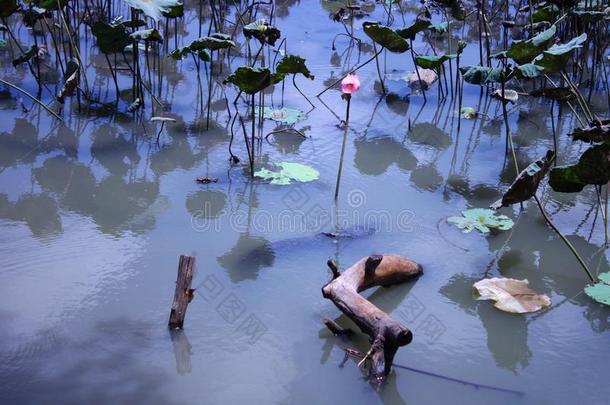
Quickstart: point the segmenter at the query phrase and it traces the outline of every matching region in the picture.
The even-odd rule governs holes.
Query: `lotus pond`
[[[608,1],[294,1],[222,1],[124,0],[94,1],[0,0],[0,321],[0,399],[4,403],[452,403],[607,403],[610,392],[605,380],[610,362],[610,271],[607,234],[610,127]],[[320,292],[331,277],[325,262],[331,258],[344,270],[365,255],[400,254],[420,263],[425,272],[418,280],[362,293],[370,302],[413,331],[413,341],[397,351],[391,371],[382,382],[370,381],[368,363],[349,353],[368,353],[370,340]],[[167,330],[180,254],[196,256],[193,298],[182,330]],[[355,334],[335,337],[322,323],[328,317]]]

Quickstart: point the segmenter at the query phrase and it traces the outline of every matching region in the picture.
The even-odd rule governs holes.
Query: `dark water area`
[[[316,80],[296,79],[315,106],[295,128],[307,136],[283,132],[258,143],[257,165],[286,161],[307,164],[320,172],[319,181],[278,186],[248,176],[248,157],[238,120],[232,150],[242,161],[237,166],[228,162],[231,125],[225,94],[234,115],[235,88],[220,84],[230,71],[245,63],[243,48],[214,68],[210,124],[206,126],[209,66],[201,64],[201,91],[194,61],[155,57],[152,82],[162,108],[146,94],[145,107],[136,114],[130,113],[132,77],[128,70],[116,71],[121,94],[116,105],[114,83],[105,59],[84,23],[80,31],[80,50],[89,86],[100,104],[68,97],[58,120],[18,92],[0,84],[0,374],[0,400],[4,403],[385,403],[607,403],[610,390],[604,381],[610,362],[610,310],[582,293],[589,280],[560,238],[547,225],[533,201],[502,209],[516,223],[511,231],[465,234],[445,220],[469,208],[486,207],[500,197],[516,176],[506,146],[501,104],[478,86],[464,84],[463,104],[481,112],[476,119],[462,119],[458,130],[459,107],[455,99],[440,100],[436,86],[427,91],[427,101],[398,79],[414,69],[410,56],[382,51],[379,62],[390,94],[383,96],[374,61],[358,71],[362,87],[352,98],[347,142],[338,204],[333,198],[342,140],[345,103],[336,87],[316,99],[315,95],[374,54],[372,43],[362,30],[362,20],[388,20],[383,5],[373,3],[367,16],[353,20],[354,35],[364,41],[360,51],[343,35],[345,27],[329,18],[329,1],[277,1],[273,22],[281,31],[288,52],[304,57]],[[420,262],[426,271],[418,281],[365,293],[374,304],[414,330],[414,342],[398,351],[393,372],[377,391],[352,359],[341,368],[345,347],[368,352],[368,337],[360,333],[350,340],[331,335],[321,321],[328,317],[355,328],[319,291],[330,277],[325,261],[332,257],[343,268],[372,253],[398,253]],[[524,167],[554,147],[553,125],[558,136],[558,164],[574,163],[588,146],[566,136],[579,124],[569,107],[555,105],[553,123],[549,99],[522,96],[507,107],[519,166]],[[539,192],[548,213],[596,274],[610,270],[595,188],[572,194],[553,192],[544,179]],[[551,297],[552,307],[539,313],[520,315],[501,312],[489,301],[476,301],[471,285],[486,275],[529,280],[530,287]],[[167,323],[180,253],[196,256],[195,297],[188,310],[184,331],[169,334]],[[158,23],[170,51],[200,37],[199,4],[185,1],[185,18]],[[0,77],[36,95],[38,86],[26,65],[12,67],[14,45],[0,49]],[[311,107],[288,80],[265,91],[265,105],[310,111]],[[461,64],[479,64],[477,20],[451,30],[453,49],[459,37],[468,41]],[[418,2],[404,2],[393,8],[394,28],[411,24],[422,5]],[[428,39],[418,36],[412,46],[422,55],[447,51],[446,35]],[[61,72],[50,43],[45,83],[51,90],[61,86]],[[607,95],[603,88],[592,91],[590,107],[600,118],[608,118]],[[32,32],[13,16],[8,21],[20,43],[31,44]],[[153,115],[172,117],[155,142],[161,123],[149,120]],[[492,48],[502,49],[501,30],[493,25]],[[116,0],[112,15],[128,16],[128,6]],[[346,233],[334,238],[320,234],[334,231],[337,220]],[[200,175],[219,179],[209,185],[194,182]],[[274,121],[264,120],[263,135],[275,130]],[[227,20],[236,21],[235,5],[227,8]],[[205,6],[202,28],[206,32],[210,13]],[[58,111],[50,96],[43,91],[42,100]],[[236,105],[246,117],[248,108],[241,99]],[[245,37],[238,33],[235,42],[244,47]],[[38,39],[51,37],[41,27]],[[263,6],[258,17],[270,17]],[[433,23],[444,19],[435,13]]]

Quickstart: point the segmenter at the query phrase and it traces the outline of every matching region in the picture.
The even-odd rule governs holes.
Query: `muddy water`
[[[90,86],[111,106],[78,109],[76,99],[63,110],[64,123],[59,123],[24,99],[29,112],[23,112],[18,94],[3,90],[0,108],[0,315],[0,393],[7,403],[73,402],[228,403],[511,403],[605,402],[609,392],[602,379],[609,368],[609,311],[581,293],[587,279],[561,241],[546,226],[534,204],[504,210],[516,223],[513,231],[489,235],[459,233],[444,220],[466,208],[485,207],[499,196],[515,175],[505,158],[505,142],[499,104],[471,85],[465,85],[464,104],[486,113],[477,120],[463,120],[457,133],[457,104],[439,101],[436,87],[429,92],[427,103],[396,80],[386,82],[393,94],[382,99],[374,63],[361,70],[362,89],[353,98],[340,199],[335,207],[333,194],[343,131],[337,126],[346,106],[335,89],[316,99],[312,96],[372,53],[350,49],[346,37],[339,37],[334,51],[330,41],[343,30],[318,2],[283,2],[277,10],[277,22],[290,52],[305,57],[316,80],[296,79],[317,107],[297,126],[308,138],[283,133],[261,144],[259,162],[299,161],[321,171],[318,182],[277,186],[249,180],[243,167],[229,165],[230,122],[219,86],[214,91],[211,128],[206,129],[193,61],[165,62],[161,97],[176,122],[167,125],[156,145],[158,125],[135,123],[131,114],[114,112],[114,84],[89,35],[82,48]],[[426,273],[416,282],[369,294],[373,302],[413,329],[415,341],[398,352],[394,371],[381,391],[374,390],[351,359],[341,368],[345,346],[365,352],[369,346],[364,335],[350,341],[331,336],[320,320],[338,316],[338,310],[321,297],[320,288],[330,277],[324,262],[333,257],[344,268],[365,254],[400,253],[421,262]],[[609,271],[601,218],[596,217],[593,190],[576,195],[556,194],[544,185],[544,201],[553,218],[596,272]],[[530,280],[532,287],[551,296],[553,308],[545,313],[525,316],[508,315],[472,298],[471,285],[486,274]],[[509,115],[521,166],[542,155],[553,145],[549,103],[523,97]],[[184,332],[170,336],[166,328],[179,253],[197,256],[196,297],[190,305]],[[558,123],[561,164],[573,161],[583,149],[564,135],[578,123],[566,108]],[[267,103],[306,110],[310,107],[289,82],[266,96]],[[37,88],[26,69],[10,67],[10,58],[2,57],[3,75],[35,93]],[[413,68],[408,56],[386,54],[380,67],[395,75]],[[195,10],[179,26],[179,41],[187,44],[198,35]],[[244,163],[248,159],[239,131],[232,148]],[[478,62],[478,45],[470,43],[462,64]],[[326,238],[319,232],[336,230],[337,223],[353,237]],[[603,95],[593,95],[592,108],[607,117]],[[121,72],[119,83],[127,100],[132,79]],[[197,176],[217,177],[219,182],[198,186]],[[432,52],[424,42],[415,43],[421,53]],[[379,6],[370,19],[384,18]],[[365,40],[358,20],[354,33]],[[20,30],[19,37],[28,42],[28,31]],[[476,38],[476,32],[465,28],[466,37]],[[120,101],[119,110],[125,112],[129,101]],[[412,21],[415,15],[405,10],[405,21]],[[237,56],[230,65],[239,66],[243,61]],[[266,121],[263,134],[275,127]]]

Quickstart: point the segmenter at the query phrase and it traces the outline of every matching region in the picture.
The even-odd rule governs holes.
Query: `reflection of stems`
[[[380,51],[375,53],[373,57],[364,62],[353,69],[347,74],[352,73],[353,73],[366,65],[376,58],[381,52],[383,48]],[[327,91],[332,88],[343,80],[347,75],[348,74],[344,75],[329,86],[316,95],[316,97],[319,97]]]
[[[517,175],[519,174],[519,170],[516,156],[512,140],[511,133],[508,120],[508,116],[506,107],[505,94],[505,82],[501,80],[501,88],[502,92],[501,99],[503,115],[505,126],[507,141],[509,143],[510,147],[515,168],[516,174]]]
[[[315,106],[310,100],[301,90],[297,85],[296,82],[296,75],[295,73],[292,77],[292,81],[293,85],[297,90],[307,101],[312,107],[313,108],[315,108]]]
[[[608,244],[608,188],[610,187],[610,183],[606,184],[606,205],[604,208],[604,230],[606,245]]]
[[[554,224],[548,216],[543,207],[542,204],[537,195],[534,195],[534,198],[543,216],[547,223],[557,234],[571,251],[580,264],[583,268],[592,282],[596,282],[595,278],[582,258],[574,247],[569,241],[559,230]]]
[[[569,101],[566,101],[566,103],[573,113],[581,125],[581,126],[586,127],[587,125],[582,119],[581,117]],[[555,88],[559,88],[559,86],[547,75],[545,75],[545,79],[547,79]]]
[[[411,39],[410,41],[410,51],[412,59],[415,69],[419,82],[420,89],[422,93],[424,99],[424,103],[428,102],[427,101],[426,94],[427,87],[425,90],[424,87],[424,83],[423,83],[421,78],[419,69],[415,61],[415,56],[413,48],[413,43]]]
[[[346,116],[345,125],[345,129],[342,142],[342,146],[339,165],[335,193],[334,198],[336,202],[338,200],[338,196],[341,176],[345,150],[346,147],[347,135],[349,128],[349,115],[351,99],[351,95],[348,94],[346,98],[347,98]]]
[[[552,128],[553,134],[553,139],[555,152],[557,155],[558,151],[558,142],[557,138],[555,122],[554,117],[554,105],[555,101],[553,99],[551,102],[551,112],[550,110]]]
[[[250,163],[251,175],[252,180],[254,176],[254,157],[255,149],[254,151],[255,133],[255,96],[253,93],[251,97],[252,107],[252,120],[251,147],[251,158]]]
[[[210,73],[208,87],[208,98],[207,109],[206,126],[206,130],[209,130],[210,113],[211,101],[212,92],[213,74],[213,70],[214,58],[213,60],[214,53],[215,52],[211,51],[210,66]]]
[[[115,85],[116,95],[116,102],[118,103],[120,92],[117,80],[116,73],[106,53],[104,53],[105,58],[107,62],[113,81]]]
[[[48,112],[56,118],[61,121],[63,121],[62,118],[53,111],[42,102],[26,91],[15,85],[0,78],[0,82],[20,92],[28,97],[45,109]]]
[[[586,118],[589,122],[593,121],[594,117],[589,108],[586,102],[580,93],[579,89],[576,86],[562,70],[561,75],[568,84],[574,93],[576,97],[576,99],[580,106]]]
[[[379,59],[377,55],[379,54],[377,51],[376,47],[375,42],[373,42],[373,46],[375,54],[375,59],[377,71],[380,80],[382,92],[384,95],[386,92],[384,84],[384,81],[381,72],[379,64]]]
[[[160,136],[164,128],[164,126],[165,122],[163,120],[161,123],[161,126],[158,132],[156,140],[156,144],[160,143],[159,142]]]
[[[56,3],[58,10],[64,29],[66,30],[71,47],[81,66],[85,67],[81,58],[79,50],[74,41],[74,37],[78,37],[72,34],[67,23],[63,12],[63,8],[59,0],[57,0]],[[85,92],[89,94],[89,90],[88,83],[86,73],[86,69],[83,69],[83,76],[85,87]],[[136,21],[135,17],[133,20]]]

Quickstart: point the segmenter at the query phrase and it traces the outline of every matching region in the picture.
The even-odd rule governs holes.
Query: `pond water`
[[[603,379],[610,363],[610,311],[581,292],[588,279],[564,244],[545,223],[533,202],[502,210],[515,221],[514,230],[487,235],[462,233],[444,220],[467,208],[486,207],[498,198],[514,178],[511,161],[506,159],[501,105],[476,86],[465,84],[463,104],[485,113],[475,120],[463,120],[458,133],[458,106],[451,98],[440,102],[436,87],[427,92],[427,102],[398,81],[386,81],[393,94],[382,97],[374,61],[359,71],[362,88],[353,98],[338,205],[333,198],[343,132],[338,125],[346,106],[335,88],[315,99],[315,94],[373,54],[369,44],[361,53],[340,35],[333,50],[331,41],[344,27],[332,21],[323,1],[278,1],[274,22],[287,40],[287,51],[304,57],[316,80],[296,79],[316,107],[297,127],[307,138],[283,132],[260,143],[258,162],[300,162],[318,169],[320,180],[278,187],[248,176],[246,151],[238,122],[232,148],[242,164],[229,164],[230,121],[221,85],[214,88],[210,128],[206,129],[206,73],[202,66],[203,102],[200,97],[194,61],[163,59],[164,81],[158,84],[166,113],[178,121],[166,124],[158,144],[154,143],[159,124],[150,122],[150,100],[142,124],[127,112],[132,76],[118,72],[123,98],[115,110],[114,87],[106,62],[83,27],[81,49],[90,88],[111,106],[78,107],[76,96],[66,103],[61,124],[29,101],[4,88],[0,94],[0,320],[0,396],[5,403],[84,402],[207,403],[557,403],[606,403],[610,391]],[[324,263],[333,257],[342,268],[371,253],[396,253],[412,258],[424,266],[424,275],[414,282],[365,294],[377,305],[413,330],[414,342],[398,351],[393,372],[377,391],[351,358],[341,367],[346,346],[366,353],[369,341],[362,333],[352,340],[332,336],[321,323],[326,316],[354,328],[319,291],[331,276]],[[575,194],[556,194],[544,182],[541,188],[544,206],[596,273],[610,270],[594,188]],[[549,101],[523,96],[508,113],[521,168],[554,147]],[[552,309],[531,315],[506,314],[473,297],[472,284],[486,275],[528,279],[532,288],[550,295]],[[195,297],[188,310],[184,332],[169,335],[167,326],[179,254],[196,255]],[[574,162],[585,148],[565,135],[579,123],[566,107],[557,125],[560,164]],[[288,81],[265,95],[266,104],[309,110],[309,104]],[[178,43],[185,45],[199,36],[198,5],[186,1],[186,17],[178,22]],[[1,57],[3,76],[35,94],[37,86],[26,67],[13,68],[8,57]],[[410,56],[383,52],[379,67],[394,76],[413,69]],[[477,26],[465,26],[464,37],[469,39],[462,64],[478,63]],[[607,118],[606,94],[594,92],[590,108]],[[353,237],[328,238],[320,233],[334,230],[338,221]],[[419,2],[403,2],[405,23],[413,21]],[[413,45],[422,54],[431,49],[420,37]],[[386,20],[379,4],[367,19]],[[218,183],[196,184],[198,176],[218,177]],[[15,32],[25,44],[32,35],[23,27]],[[370,44],[357,19],[353,33]],[[126,13],[126,5],[116,2],[114,14]],[[433,42],[439,53],[446,49],[446,40]],[[244,58],[232,56],[231,68],[241,65]],[[273,130],[273,122],[265,121],[263,135]],[[395,12],[395,26],[403,26],[400,13]],[[247,107],[240,101],[239,110],[247,116]],[[237,92],[227,87],[230,102]],[[167,35],[171,51],[175,37]]]

